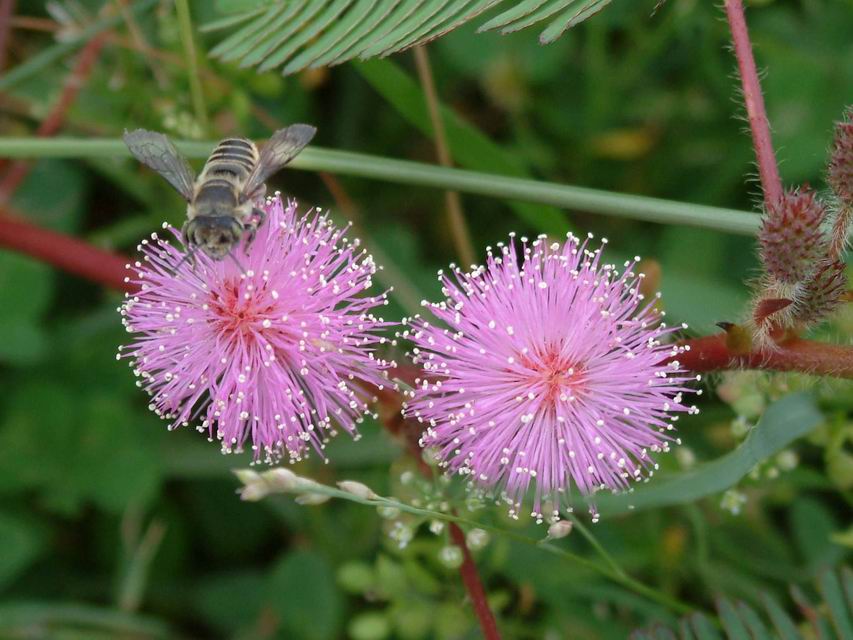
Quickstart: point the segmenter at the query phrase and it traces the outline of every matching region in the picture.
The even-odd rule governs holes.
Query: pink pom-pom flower
[[[401,334],[414,343],[413,360],[424,369],[405,406],[406,415],[424,424],[423,446],[434,447],[441,465],[468,478],[474,486],[507,501],[514,516],[532,487],[534,518],[557,518],[573,484],[585,495],[603,489],[618,491],[651,474],[656,466],[648,453],[668,450],[678,412],[696,412],[682,400],[695,378],[681,372],[676,358],[685,348],[664,342],[676,328],[666,327],[652,301],[644,301],[631,261],[620,274],[614,266],[601,263],[601,251],[570,235],[565,243],[549,242],[542,236],[531,243],[525,238],[489,249],[487,263],[466,274],[454,267],[452,276],[439,272],[445,301],[428,305],[440,325],[419,317],[403,321],[412,327]]]
[[[120,349],[119,356],[129,357],[139,385],[151,395],[150,409],[170,422],[170,429],[199,421],[198,429],[221,441],[222,452],[240,451],[249,441],[255,459],[274,463],[286,455],[291,461],[302,459],[312,448],[319,452],[338,426],[357,437],[356,425],[369,410],[370,388],[388,386],[387,369],[394,364],[377,356],[377,348],[387,340],[376,333],[390,324],[370,313],[376,307],[387,303],[385,294],[365,296],[377,267],[370,256],[316,209],[300,216],[294,201],[284,205],[278,196],[265,202],[267,218],[251,244],[236,251],[236,260],[213,261],[201,252],[195,252],[195,265],[182,261],[186,253],[156,236],[140,245],[144,258],[131,266],[138,292],[128,295],[120,310],[126,330],[134,335],[133,343]]]

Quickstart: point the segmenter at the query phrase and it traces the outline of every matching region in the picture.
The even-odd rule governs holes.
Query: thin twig
[[[66,78],[59,99],[37,129],[36,136],[41,137],[50,137],[56,134],[62,127],[68,112],[76,100],[80,90],[86,82],[97,60],[105,41],[105,34],[98,34],[88,42],[80,54],[75,65]],[[31,164],[23,161],[18,161],[12,165],[0,183],[0,206],[8,201],[29,173]]]
[[[0,71],[4,70],[8,50],[11,32],[11,17],[14,10],[15,0],[0,0]]]
[[[772,144],[769,125],[759,79],[747,28],[742,0],[725,0],[725,9],[730,27],[742,83],[743,95],[751,130],[764,197],[765,205],[768,209],[775,206],[784,196],[776,159]]]
[[[206,134],[209,129],[207,112],[200,79],[199,64],[196,47],[193,35],[192,23],[188,0],[176,0],[175,4],[180,28],[180,35],[188,64],[188,77],[194,110],[200,126]]]
[[[127,259],[119,255],[98,249],[87,243],[71,236],[48,230],[32,224],[17,216],[12,214],[7,210],[0,210],[0,247],[13,250],[40,260],[55,267],[112,289],[124,291],[134,291],[134,286],[125,281]]]
[[[485,640],[499,640],[500,636],[494,616],[489,606],[483,586],[475,563],[466,543],[465,535],[460,527],[454,522],[449,522],[448,529],[452,540],[461,550],[463,554],[463,562],[460,568],[460,573],[467,592],[471,598],[473,607],[479,621]]]
[[[435,143],[438,160],[441,165],[447,167],[453,166],[440,106],[428,56],[425,46],[418,46],[414,48],[415,61],[420,82],[425,95],[430,118],[435,136]],[[461,200],[458,192],[447,190],[445,194],[447,220],[456,251],[465,268],[475,263],[475,256],[468,228],[461,205]]]
[[[142,31],[129,7],[129,0],[116,0],[120,12],[130,34],[132,41],[137,49],[142,50],[151,48],[148,44]],[[143,60],[148,65],[159,88],[163,90],[167,88],[169,84],[168,77],[160,66],[152,62],[148,56],[143,56]]]

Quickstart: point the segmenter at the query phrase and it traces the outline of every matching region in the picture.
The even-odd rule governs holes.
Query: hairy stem
[[[733,352],[726,344],[727,335],[723,333],[684,341],[683,344],[691,349],[676,358],[682,367],[690,371],[705,372],[734,369],[758,369],[776,371],[795,371],[809,374],[831,376],[841,378],[853,378],[853,347],[846,345],[837,345],[796,338],[791,338],[781,341],[775,346],[757,349],[744,354]]]
[[[752,135],[764,197],[765,206],[769,208],[774,206],[781,200],[783,193],[782,185],[772,144],[770,130],[762,92],[747,28],[742,0],[725,0],[725,8],[730,28],[741,79],[744,100]]]
[[[452,160],[448,143],[445,126],[441,115],[439,102],[429,59],[426,48],[422,45],[414,48],[414,53],[417,71],[421,85],[425,95],[429,114],[434,134],[437,157],[440,165],[447,167],[452,167]],[[446,190],[445,195],[447,220],[457,254],[465,267],[475,263],[475,254],[472,244],[469,231],[462,208],[460,197],[458,191]]]

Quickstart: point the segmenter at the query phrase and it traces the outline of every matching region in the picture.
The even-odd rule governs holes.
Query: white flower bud
[[[282,467],[277,467],[263,473],[261,477],[268,485],[272,491],[286,493],[294,490],[300,485],[300,477],[290,470]]]
[[[456,569],[460,567],[465,559],[462,551],[458,546],[450,545],[442,548],[439,552],[438,557],[441,564],[450,569]]]
[[[339,488],[360,498],[365,499],[375,499],[379,497],[375,492],[366,485],[360,482],[351,480],[344,480],[337,483]]]
[[[479,528],[476,528],[469,531],[466,536],[466,543],[469,549],[473,551],[477,551],[482,549],[490,542],[490,537],[487,531]]]
[[[330,496],[324,494],[310,493],[303,493],[295,498],[295,503],[306,506],[311,505],[318,505],[327,502],[330,498]]]
[[[573,528],[573,522],[566,520],[558,520],[550,525],[548,529],[547,538],[551,540],[564,538],[570,534]]]
[[[269,495],[270,491],[266,484],[262,481],[258,482],[252,483],[245,486],[245,487],[238,491],[240,496],[241,500],[253,502],[258,501]]]
[[[444,521],[434,519],[430,521],[429,526],[429,531],[435,535],[440,535],[444,531],[445,525]]]

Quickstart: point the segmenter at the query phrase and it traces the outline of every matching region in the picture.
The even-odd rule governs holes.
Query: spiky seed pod
[[[835,217],[833,225],[831,254],[834,258],[839,256],[846,246],[850,226],[853,221],[853,107],[848,107],[843,120],[837,124],[829,163],[827,180],[837,199]]]
[[[759,235],[760,255],[768,273],[782,283],[794,284],[803,281],[809,277],[818,261],[828,253],[828,239],[820,227],[826,215],[826,207],[816,196],[815,192],[808,188],[790,190],[785,193],[781,201],[766,212]]]
[[[845,270],[845,264],[839,260],[823,260],[813,275],[805,284],[802,290],[802,294],[796,303],[794,320],[806,324],[812,324],[820,321],[839,306],[847,286]]]
[[[847,207],[853,207],[853,107],[848,107],[842,120],[836,126],[831,155],[829,164],[827,181],[841,203]]]

